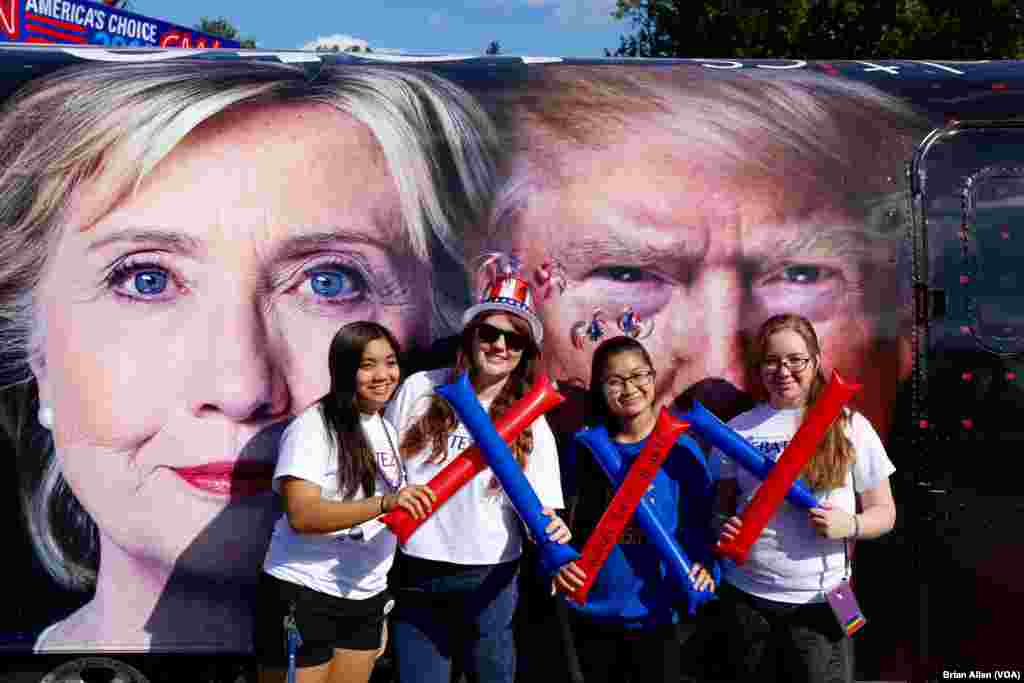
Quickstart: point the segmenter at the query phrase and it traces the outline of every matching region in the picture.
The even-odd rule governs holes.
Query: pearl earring
[[[40,406],[37,416],[38,421],[41,426],[48,430],[52,430],[54,422],[54,412],[52,408],[48,406]]]

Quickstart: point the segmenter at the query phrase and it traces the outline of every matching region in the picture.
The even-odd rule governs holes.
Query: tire
[[[82,657],[65,662],[48,673],[41,679],[40,683],[88,683],[92,680],[102,680],[111,683],[149,683],[148,679],[135,668],[121,661],[109,657],[92,656]],[[95,678],[103,671],[104,678]]]

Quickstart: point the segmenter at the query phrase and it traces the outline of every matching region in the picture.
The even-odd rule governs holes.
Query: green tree
[[[485,55],[499,55],[501,51],[501,46],[499,41],[494,40],[489,43],[485,51]]]
[[[199,23],[193,27],[195,30],[230,40],[235,40],[239,42],[242,48],[256,48],[256,42],[254,38],[241,38],[240,33],[236,27],[227,19],[223,17],[215,18],[201,17]]]
[[[949,0],[781,0],[777,2],[734,0],[617,0],[616,18],[629,21],[635,32],[621,37],[619,47],[606,55],[650,57],[755,57],[961,59],[1019,58],[1024,56],[1024,17],[1016,0],[966,3]]]

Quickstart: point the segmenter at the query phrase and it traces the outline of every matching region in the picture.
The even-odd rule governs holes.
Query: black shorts
[[[329,662],[337,649],[372,651],[380,648],[385,617],[393,604],[390,594],[385,591],[371,598],[360,600],[339,598],[262,573],[259,580],[254,641],[257,658],[264,666],[272,668],[287,668],[288,660],[284,619],[294,610],[295,620],[302,642],[296,653],[296,666],[300,668],[315,666]]]

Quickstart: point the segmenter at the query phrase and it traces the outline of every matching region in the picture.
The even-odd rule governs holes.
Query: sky
[[[184,26],[193,26],[202,17],[225,17],[238,27],[244,37],[255,37],[258,47],[295,49],[309,46],[319,39],[347,41],[377,49],[392,48],[410,52],[481,54],[492,39],[500,42],[502,55],[602,57],[604,48],[616,49],[622,34],[631,32],[630,22],[610,17],[616,0],[334,0],[310,0],[281,3],[268,0],[131,0],[129,10]]]

